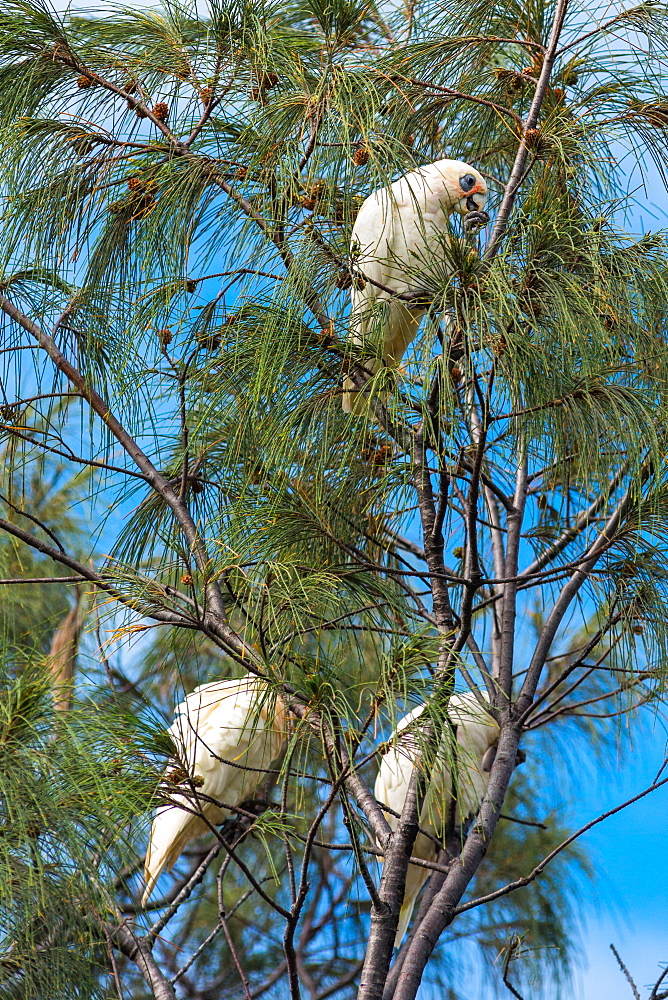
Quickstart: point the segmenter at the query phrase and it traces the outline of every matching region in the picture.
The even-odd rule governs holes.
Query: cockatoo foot
[[[463,217],[463,228],[466,235],[474,233],[483,228],[489,223],[490,217],[486,211],[470,211]]]

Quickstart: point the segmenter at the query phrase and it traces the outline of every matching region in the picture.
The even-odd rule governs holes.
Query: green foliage
[[[13,680],[7,674],[7,661],[3,654],[3,677],[0,695],[0,807],[2,836],[0,841],[2,997],[107,997],[108,944],[103,933],[104,920],[117,911],[115,896],[117,879],[129,862],[132,871],[136,857],[129,834],[150,802],[156,775],[157,754],[167,749],[160,732],[108,700],[94,706],[83,704],[64,718],[53,711],[48,673],[27,661]]]
[[[7,920],[0,962],[8,978],[0,997],[108,996],[106,921],[138,914],[138,867],[160,762],[175,751],[161,724],[196,684],[257,669],[359,752],[361,773],[373,784],[378,745],[408,708],[427,700],[437,728],[446,724],[438,671],[444,648],[467,615],[481,657],[497,657],[505,571],[497,556],[513,522],[518,456],[525,455],[529,477],[521,538],[517,644],[524,652],[544,628],[559,594],[605,528],[605,550],[554,636],[530,730],[567,717],[594,752],[617,734],[619,717],[665,698],[667,641],[666,427],[668,258],[664,232],[633,233],[639,184],[657,210],[668,161],[667,18],[665,4],[649,0],[606,20],[603,10],[569,14],[535,130],[521,135],[542,71],[554,11],[541,0],[406,5],[340,0],[210,0],[208,7],[170,0],[153,8],[58,13],[42,0],[6,0],[0,20],[0,296],[47,331],[87,384],[79,399],[62,367],[52,370],[26,324],[2,311],[0,434],[4,519],[102,574],[79,663],[77,706],[65,718],[51,709],[44,655],[69,606],[67,590],[51,583],[3,587],[0,626],[3,639],[0,768],[2,807],[14,832],[0,838]],[[454,219],[438,263],[416,260],[407,274],[430,302],[429,314],[398,371],[382,369],[371,384],[390,393],[385,417],[342,414],[342,378],[379,348],[347,340],[349,285],[359,278],[349,234],[366,195],[416,166],[447,156],[473,163],[488,178],[490,214],[497,212],[522,142],[529,152],[508,224],[493,256]],[[535,988],[567,987],[577,950],[572,881],[557,867],[539,883],[453,925],[439,958],[439,989],[451,988],[457,971],[448,958],[459,935],[474,938],[489,958],[504,949],[509,928],[537,951]],[[349,829],[372,841],[353,804],[353,820],[334,809],[321,831],[323,843],[347,839],[347,851],[314,850],[316,901],[308,917],[307,983],[323,965],[313,995],[343,979],[350,995],[368,931],[368,897]],[[333,772],[331,748],[305,723],[297,728],[264,813],[245,828],[240,851],[282,906],[290,906],[287,840],[300,849]],[[256,989],[283,961],[276,913],[227,858],[220,880],[213,866],[171,925],[178,948],[193,956],[223,911],[239,907],[228,929]],[[550,815],[548,831],[502,823],[474,888],[480,893],[525,873],[565,834]],[[446,563],[435,575],[415,541],[418,438],[424,441],[432,492],[450,483],[439,510]],[[181,982],[185,995],[240,995],[223,923]],[[41,578],[72,573],[7,533],[0,540],[1,578]],[[487,683],[471,645],[462,640],[452,662],[455,687]],[[226,643],[206,620],[216,585],[238,644]],[[530,811],[538,769],[513,785],[505,811]],[[139,447],[178,497],[180,509],[135,461]],[[158,942],[154,950],[172,978],[187,959]],[[436,581],[447,578],[448,628],[436,622]],[[175,867],[181,885],[206,852],[197,844]],[[117,956],[136,998],[149,994],[134,965]],[[134,440],[134,452],[114,434],[106,407]],[[485,416],[485,454],[479,453],[478,411]],[[184,532],[185,508],[204,552]],[[90,388],[107,401],[89,414]],[[568,863],[586,871],[585,856],[573,851]],[[516,664],[515,694],[527,664]]]

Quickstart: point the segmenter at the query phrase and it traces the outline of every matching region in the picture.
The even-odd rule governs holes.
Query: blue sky
[[[627,966],[644,1000],[664,965],[668,963],[668,855],[666,851],[666,837],[668,830],[668,785],[601,824],[585,835],[585,842],[598,873],[593,894],[581,901],[588,920],[584,948],[589,961],[576,993],[578,1000],[633,1000],[632,992],[609,947],[613,943]],[[614,806],[636,795],[652,783],[666,756],[668,734],[658,722],[635,741],[635,745],[618,761],[612,761],[608,772],[595,774],[584,769],[580,794],[572,812],[574,826],[579,827]],[[636,233],[668,227],[668,194],[653,164],[647,162],[643,187],[637,188],[635,205],[625,225]],[[629,187],[636,188],[639,177]]]
[[[632,993],[608,945],[614,943],[639,987],[657,980],[660,962],[668,962],[667,910],[668,858],[665,851],[668,808],[668,791],[668,787],[658,790],[586,834],[586,843],[597,872],[593,896],[582,900],[587,917],[587,927],[584,944],[590,967],[584,972],[578,993],[582,1000],[632,1000]],[[580,798],[572,812],[575,824],[582,824],[649,786],[664,760],[666,735],[658,725],[654,732],[640,740],[617,772],[616,761],[606,775],[584,777]]]

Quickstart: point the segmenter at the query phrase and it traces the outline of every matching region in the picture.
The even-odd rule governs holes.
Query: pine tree
[[[3,472],[2,561],[13,584],[4,629],[0,765],[4,893],[0,995],[9,997],[212,996],[354,996],[364,1000],[413,1000],[421,984],[458,995],[466,966],[458,941],[472,936],[488,955],[505,954],[495,973],[499,989],[542,974],[546,994],[567,980],[577,945],[573,879],[560,876],[560,863],[584,874],[587,860],[554,813],[549,791],[559,765],[532,731],[562,726],[592,757],[622,716],[634,728],[666,697],[666,418],[668,260],[663,233],[632,234],[638,185],[656,203],[666,167],[668,14],[656,0],[610,14],[569,8],[568,0],[487,3],[257,2],[164,3],[162,7],[58,15],[42,0],[6,0],[0,22],[0,165],[3,211],[0,281]],[[399,371],[382,368],[368,381],[368,413],[342,413],[342,379],[365,385],[368,351],[347,340],[350,285],[366,281],[349,246],[352,223],[365,196],[410,169],[443,157],[465,160],[487,178],[492,223],[477,235],[455,221],[444,245],[449,267],[414,266],[428,314]],[[169,796],[169,772],[178,750],[164,731],[174,706],[196,683],[250,672],[286,702],[293,724],[285,754],[255,802],[187,851],[144,911],[140,871],[151,808]],[[473,822],[449,824],[405,943],[393,958],[394,936],[429,772],[453,759],[448,699],[472,691],[501,730],[488,791]],[[370,789],[396,720],[419,703],[427,706],[416,734],[419,761],[396,835]],[[79,585],[89,603],[73,703],[54,712],[48,658],[53,633],[72,605],[47,579],[56,573]]]

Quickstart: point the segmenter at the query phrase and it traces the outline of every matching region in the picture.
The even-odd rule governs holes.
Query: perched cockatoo
[[[282,699],[268,692],[266,683],[258,678],[248,676],[240,680],[223,680],[199,686],[176,708],[176,718],[169,731],[178,749],[182,766],[167,774],[167,780],[178,779],[185,789],[184,793],[175,792],[170,796],[173,803],[159,807],[153,822],[144,873],[146,887],[143,897],[144,905],[151,895],[158,877],[165,867],[171,868],[189,841],[210,829],[198,813],[202,812],[213,826],[220,824],[229,814],[229,810],[209,802],[208,797],[234,807],[251,798],[266,775],[266,771],[279,756],[287,735],[286,709]],[[188,777],[202,797],[196,802],[187,781]]]
[[[443,242],[448,232],[448,217],[453,213],[482,212],[486,201],[487,185],[480,173],[466,162],[443,159],[408,173],[389,186],[373,192],[362,204],[353,227],[351,249],[355,266],[368,281],[360,288],[354,280],[351,290],[351,310],[349,336],[357,346],[373,345],[382,360],[377,356],[361,362],[369,373],[375,373],[383,366],[397,368],[408,346],[416,335],[426,308],[394,298],[392,294],[423,291],[417,274],[437,265],[441,271],[449,267]],[[368,394],[361,396],[351,379],[345,379],[343,387],[343,411],[363,413],[368,402]]]
[[[448,717],[456,729],[457,755],[457,779],[453,790],[451,768],[445,760],[438,759],[425,797],[420,822],[422,829],[438,837],[445,835],[451,806],[455,795],[455,821],[457,825],[476,814],[487,786],[499,733],[498,725],[481,707],[472,693],[451,696],[448,707]],[[416,736],[416,722],[425,706],[418,706],[399,722],[391,738],[393,745],[382,757],[374,791],[377,800],[400,814],[405,802],[413,769],[418,743]],[[404,898],[395,939],[395,948],[400,946],[409,923],[418,893],[430,874],[430,869],[409,865]],[[438,854],[438,845],[419,832],[411,853],[422,860],[435,861]],[[398,818],[386,812],[386,818],[392,830],[397,830]]]

